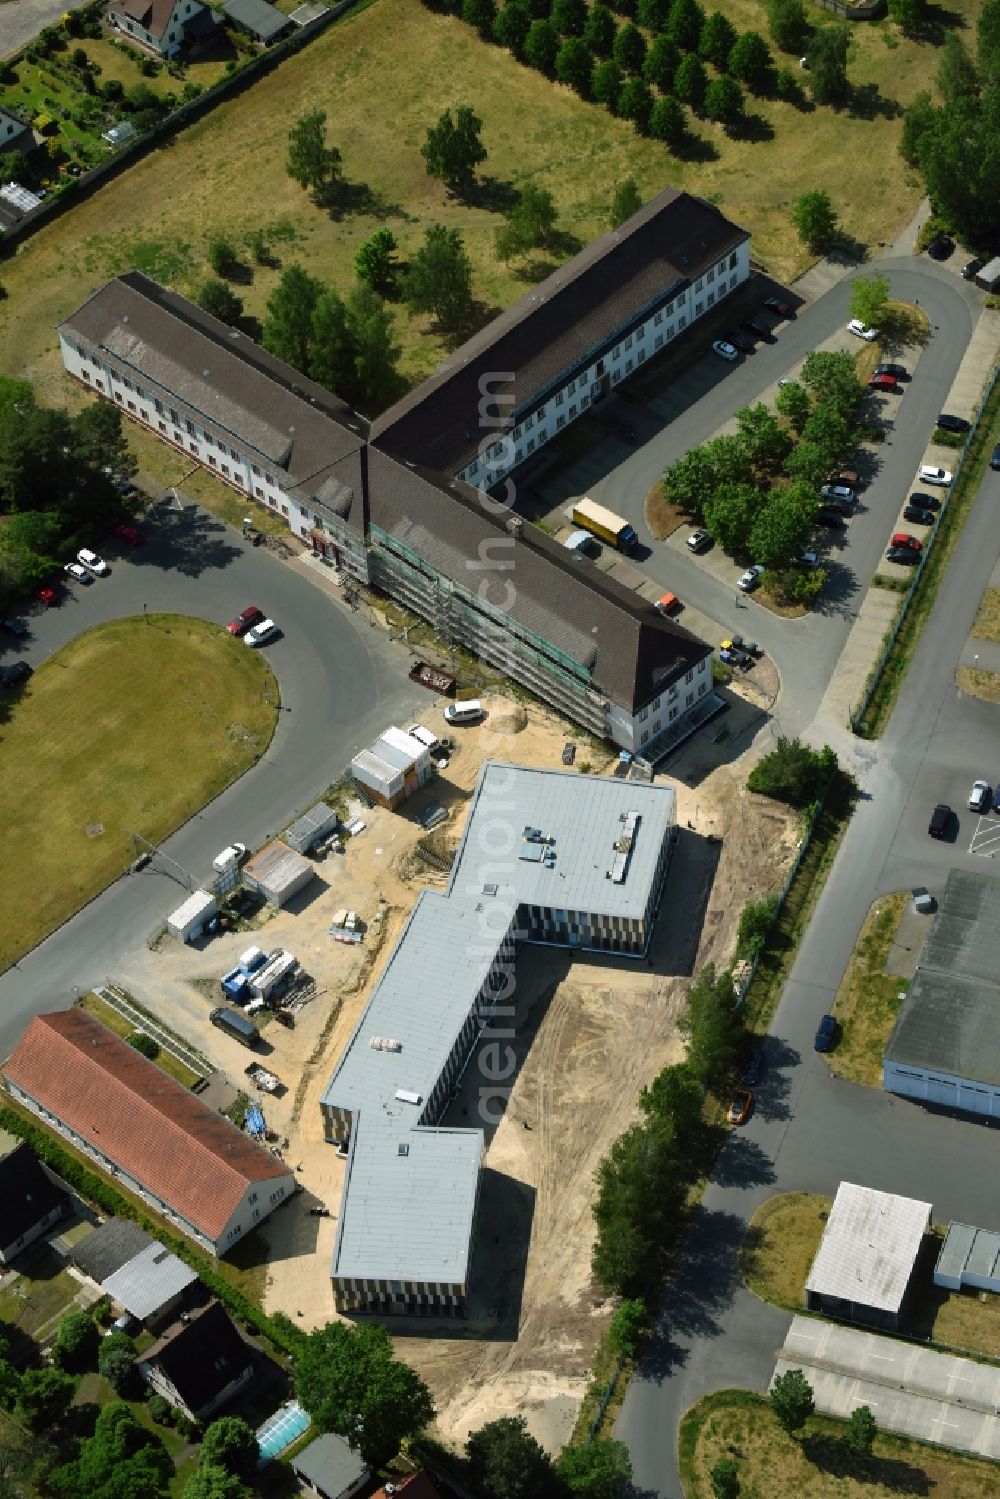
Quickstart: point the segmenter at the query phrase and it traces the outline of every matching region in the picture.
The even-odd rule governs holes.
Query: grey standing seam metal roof
[[[129,1219],[110,1218],[73,1245],[70,1251],[70,1259],[81,1271],[100,1285],[109,1277],[150,1246],[156,1243],[147,1232]]]
[[[930,1218],[931,1204],[842,1181],[836,1195],[819,1247],[806,1280],[806,1291],[889,1312],[899,1311]]]
[[[339,1495],[368,1475],[369,1469],[360,1456],[339,1436],[333,1433],[323,1433],[290,1460],[290,1465],[294,1472],[323,1493],[337,1499]]]
[[[537,527],[523,523],[517,540],[506,531],[507,516],[495,516],[495,506],[485,507],[478,492],[460,481],[449,482],[369,448],[370,523],[473,594],[482,589],[497,611],[562,652],[591,677],[594,689],[634,713],[661,689],[710,654],[711,647],[678,625],[662,618],[650,603],[583,560],[574,557]]]
[[[141,1321],[152,1315],[199,1278],[195,1272],[162,1244],[155,1241],[105,1279],[100,1286],[130,1313]]]
[[[339,512],[352,509],[350,497],[356,489],[360,509],[360,451],[367,437],[368,423],[341,400],[265,351],[248,338],[136,270],[109,281],[57,328],[62,335],[108,351],[135,372],[178,396],[204,416],[208,430],[253,447],[266,465],[283,470],[296,497],[319,499]]]
[[[227,0],[222,9],[226,15],[264,40],[268,40],[277,35],[291,24],[291,19],[265,0]]]
[[[510,426],[551,388],[559,375],[582,363],[672,286],[679,290],[751,237],[727,219],[712,205],[678,189],[665,189],[621,226],[595,239],[448,357],[438,370],[372,423],[372,441],[405,459],[412,459],[452,475],[463,469],[477,453],[482,431],[476,426],[483,379],[502,401],[504,393],[513,397]]]
[[[675,819],[675,793],[671,787],[581,775],[576,771],[534,770],[524,773],[521,768],[487,761],[480,771],[463,837],[456,855],[448,887],[449,892],[483,901],[506,899],[508,903],[531,904],[627,918],[643,917],[662,844]],[[621,817],[632,809],[641,816],[633,842],[624,883],[618,885],[606,877],[614,856],[613,846],[622,831]],[[526,862],[519,857],[524,827],[537,828],[554,839],[555,864],[550,868],[538,861]],[[490,851],[496,845],[483,834],[484,827],[502,820],[513,834],[513,850],[506,858]],[[481,895],[486,882],[500,885],[495,897]]]
[[[996,935],[1000,927],[1000,878],[953,868],[923,949],[918,967],[884,1052],[886,1061],[949,1074],[1000,1087],[1000,977],[997,970]]]
[[[631,916],[644,914],[660,850],[673,820],[673,789],[488,762],[482,767],[447,892],[422,891],[322,1098],[324,1103],[355,1114],[332,1269],[335,1276],[457,1283],[466,1281],[482,1142],[481,1131],[416,1128],[418,1119],[443,1070],[520,903],[543,903]],[[624,811],[639,809],[640,819],[623,886],[605,879]],[[551,870],[522,862],[517,856],[526,823],[556,836],[556,867]],[[498,855],[481,852],[500,817],[512,834],[498,893],[486,896],[482,884],[497,878]],[[377,1037],[401,1043],[399,1050],[375,1049],[370,1042]],[[420,1105],[397,1099],[397,1089],[419,1094]],[[560,899],[552,899],[554,881],[560,881]]]
[[[335,824],[338,819],[333,809],[321,802],[310,809],[291,825],[287,832],[287,836],[300,840],[314,833],[318,835]]]
[[[960,1279],[967,1265],[971,1249],[979,1230],[973,1226],[952,1221],[949,1227],[936,1262],[934,1272],[935,1278],[942,1275],[950,1279]]]

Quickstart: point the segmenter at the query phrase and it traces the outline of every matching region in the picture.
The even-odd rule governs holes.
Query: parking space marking
[[[969,852],[984,857],[994,857],[1000,850],[1000,819],[980,817],[969,845]]]

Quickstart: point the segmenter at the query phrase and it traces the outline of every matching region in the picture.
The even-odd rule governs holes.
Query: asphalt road
[[[197,878],[208,877],[213,856],[233,838],[256,846],[305,808],[344,771],[352,755],[391,722],[401,723],[427,707],[430,697],[407,680],[408,653],[367,622],[364,612],[352,613],[263,548],[256,548],[202,510],[175,511],[161,504],[144,528],[148,541],[142,548],[105,551],[113,574],[88,586],[70,585],[60,606],[30,616],[31,633],[23,645],[2,636],[5,664],[21,655],[36,667],[83,630],[103,621],[144,611],[190,614],[223,624],[250,604],[257,604],[278,621],[283,636],[265,649],[280,683],[281,709],[273,741],[261,761],[163,844],[166,853]],[[184,898],[184,888],[168,866],[154,867],[119,880],[0,979],[0,1056],[8,1055],[32,1015],[70,1004],[75,991],[114,974],[116,959],[143,941]]]
[[[939,894],[953,865],[1000,873],[993,861],[967,851],[977,818],[963,809],[974,777],[1000,777],[996,745],[997,709],[962,695],[954,685],[955,666],[1000,549],[995,519],[1000,498],[1000,475],[987,472],[882,742],[858,745],[855,764],[864,793],[801,945],[765,1045],[766,1070],[754,1113],[744,1130],[731,1134],[691,1228],[648,1356],[629,1390],[616,1431],[630,1449],[638,1490],[680,1498],[682,1491],[676,1472],[676,1432],[681,1415],[705,1393],[725,1386],[765,1390],[790,1317],[752,1297],[739,1280],[735,1254],[754,1209],[774,1192],[806,1190],[832,1195],[843,1179],[931,1201],[937,1220],[955,1219],[1000,1229],[995,1180],[998,1143],[994,1126],[951,1117],[834,1078],[811,1044],[819,1017],[830,1007],[868,908],[878,895],[921,883]],[[926,837],[930,807],[942,799],[959,811],[957,836],[950,846]]]
[[[982,304],[982,294],[925,258],[880,259],[877,268],[890,276],[892,297],[911,302],[918,300],[930,318],[931,332],[912,379],[898,396],[869,396],[870,409],[889,422],[888,438],[880,445],[860,507],[844,532],[825,533],[829,579],[818,608],[796,622],[779,619],[749,596],[737,610],[735,587],[726,585],[686,550],[656,542],[645,524],[644,499],[667,465],[717,432],[741,406],[751,404],[815,348],[847,326],[851,283],[843,281],[778,329],[774,344],[759,343],[755,353],[729,365],[709,351],[677,387],[675,419],[593,487],[594,497],[630,521],[650,554],[640,565],[658,583],[691,602],[721,624],[756,640],[777,664],[782,678],[781,718],[784,731],[797,734],[811,722],[842,651],[870,579],[878,567],[889,528],[907,492],[966,349]]]
[[[0,0],[0,56],[9,56],[30,41],[46,26],[57,22],[67,9],[62,0]]]

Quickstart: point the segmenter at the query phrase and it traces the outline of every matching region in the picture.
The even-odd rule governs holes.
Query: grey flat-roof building
[[[957,1222],[951,1222],[937,1260],[933,1276],[934,1285],[957,1292],[964,1287],[1000,1293],[1000,1233]]]
[[[102,1289],[130,1314],[144,1323],[154,1323],[163,1319],[178,1306],[185,1291],[198,1282],[198,1276],[194,1271],[161,1243],[154,1241],[102,1281]]]
[[[850,1183],[841,1182],[804,1289],[808,1309],[890,1331],[898,1328],[923,1236],[930,1229],[931,1204]]]
[[[227,0],[222,9],[228,20],[263,44],[270,44],[294,29],[291,17],[284,14],[266,0]]]
[[[350,1499],[364,1487],[370,1475],[370,1470],[358,1454],[340,1437],[333,1433],[324,1433],[316,1438],[289,1461],[292,1470],[304,1485],[321,1499]]]
[[[469,1059],[493,1021],[513,1012],[504,1004],[519,943],[542,943],[643,956],[666,874],[675,820],[675,797],[672,788],[487,762],[481,770],[446,893],[422,891],[322,1098],[325,1136],[349,1151],[331,1274],[338,1310],[465,1314],[467,1302],[483,1138],[479,1129],[438,1127]]]
[[[1000,974],[997,967],[996,935],[1000,928],[1000,878],[957,869],[951,871],[916,972],[883,1055],[883,1082],[886,1090],[917,1101],[1000,1119]]]
[[[299,853],[292,850],[281,839],[276,839],[259,851],[243,868],[242,875],[245,884],[260,894],[270,904],[280,908],[311,881],[316,872],[313,864]]]

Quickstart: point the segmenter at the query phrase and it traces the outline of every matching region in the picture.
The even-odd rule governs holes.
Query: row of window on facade
[[[655,719],[650,729],[642,730],[640,736],[640,744],[644,745],[648,743],[651,737],[655,737],[660,732],[663,725],[661,719]],[[704,695],[709,687],[706,681],[698,684],[697,691],[690,691],[685,695],[684,704],[685,709],[692,706],[696,698]],[[676,719],[680,710],[678,704],[669,708],[666,722],[667,726]],[[647,710],[643,710],[639,717],[645,716]]]

